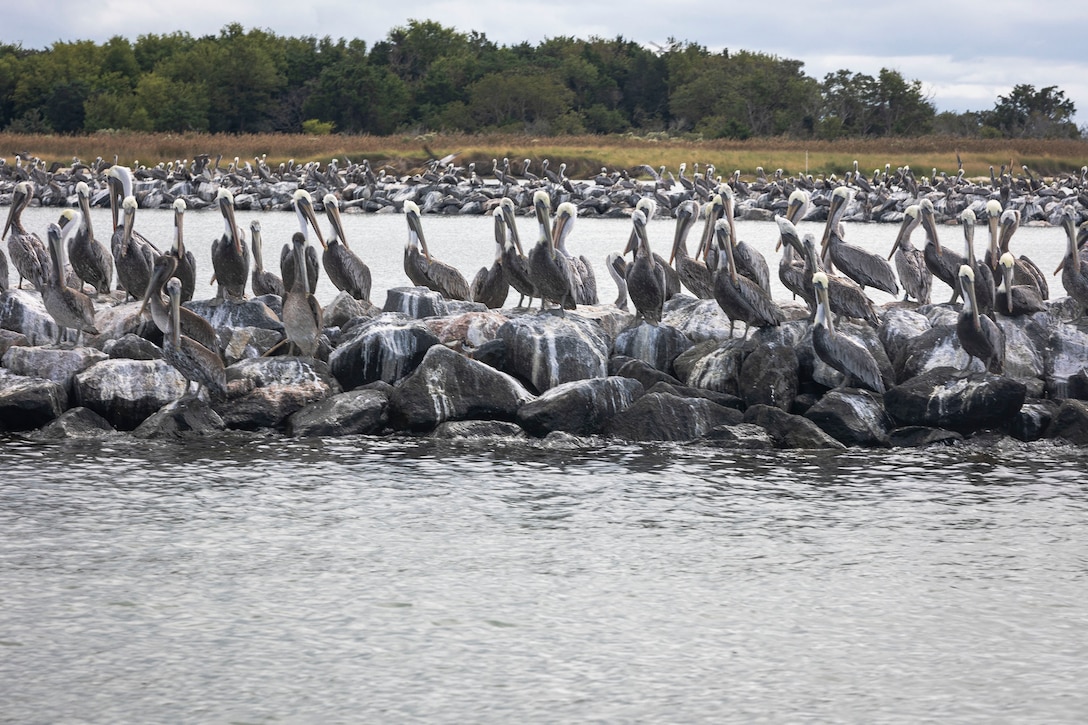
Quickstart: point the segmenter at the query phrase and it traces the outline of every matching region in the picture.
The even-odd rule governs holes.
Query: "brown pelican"
[[[964,302],[958,316],[956,328],[961,345],[971,358],[978,358],[988,371],[999,374],[1003,372],[1005,356],[1005,344],[1004,333],[996,323],[985,315],[980,315],[977,306],[974,279],[974,271],[965,263],[959,268],[958,277]]]
[[[254,295],[261,296],[269,294],[283,298],[285,290],[283,281],[272,272],[265,270],[263,264],[263,249],[260,222],[255,220],[250,223],[251,237],[250,241],[254,265],[251,275],[251,284]]]
[[[129,168],[115,164],[106,171],[106,176],[114,235],[111,239],[111,251],[116,265],[118,255],[116,231],[122,222],[124,200],[131,197],[135,200],[132,174]],[[138,247],[146,245],[150,247],[153,256],[158,256],[161,252],[157,247],[137,231],[133,230],[130,235],[133,244]],[[142,291],[138,289],[129,293],[134,297]]]
[[[0,237],[8,236],[8,253],[19,275],[18,287],[21,288],[24,278],[37,285],[50,274],[52,269],[49,252],[39,236],[28,231],[22,226],[21,215],[23,210],[29,203],[34,193],[33,183],[29,181],[20,181],[15,186],[12,202],[4,229]],[[10,229],[11,235],[7,236]]]
[[[919,304],[930,304],[933,275],[926,266],[924,253],[913,245],[910,240],[911,235],[921,222],[920,206],[916,205],[907,206],[890,258],[894,258],[896,269],[904,291],[903,302],[913,297]]]
[[[924,249],[924,257],[927,267],[935,277],[951,287],[953,293],[949,302],[954,303],[959,298],[960,290],[960,284],[958,280],[959,268],[966,263],[965,258],[951,250],[941,246],[938,237],[933,204],[927,199],[922,199],[919,204],[919,211],[922,225],[927,235],[926,243]]]
[[[65,284],[65,243],[59,225],[52,223],[47,227],[47,235],[51,260],[51,272],[43,275],[38,282],[44,307],[58,326],[57,341],[58,345],[65,328],[73,328],[82,333],[98,334],[95,324],[95,315],[93,303],[87,295]],[[75,224],[68,225],[69,234],[74,230]]]
[[[91,285],[98,294],[109,294],[114,270],[114,260],[109,250],[95,239],[90,216],[90,190],[87,182],[79,181],[76,186],[78,203],[81,214],[80,226],[68,240],[68,256],[75,272],[82,282]]]
[[[246,282],[249,276],[249,252],[235,219],[233,194],[226,187],[219,187],[217,202],[224,221],[224,234],[212,243],[211,257],[215,280],[219,284],[218,299],[232,298],[239,300],[244,299]]]
[[[718,256],[719,264],[715,277],[715,298],[719,305],[730,319],[730,336],[732,336],[735,322],[739,320],[745,323],[745,338],[751,325],[755,325],[759,327],[780,325],[786,317],[764,290],[756,283],[738,273],[734,260],[730,226],[727,220],[721,219],[715,223],[715,232],[719,250]]]
[[[642,211],[636,209],[632,215],[632,221],[638,241],[633,262],[627,266],[625,277],[627,291],[638,315],[655,326],[661,321],[666,294],[666,285],[664,267],[654,259],[649,243],[646,228],[646,217]]]
[[[770,275],[768,263],[761,253],[752,246],[737,239],[735,220],[734,193],[728,185],[723,185],[718,196],[722,205],[721,215],[728,223],[734,258],[738,272],[755,282],[766,292],[770,295]]]
[[[626,278],[627,264],[624,257],[617,253],[613,252],[608,254],[606,261],[606,268],[617,287],[617,298],[614,303],[617,308],[624,311],[628,311],[628,294]]]
[[[118,282],[128,295],[135,299],[147,289],[155,259],[160,256],[154,248],[144,240],[136,237],[133,229],[137,204],[135,197],[127,195],[121,205],[122,220],[121,226],[114,231],[111,241],[111,245]]]
[[[899,288],[889,261],[883,257],[843,241],[840,222],[853,196],[852,190],[844,186],[839,186],[833,192],[822,242],[822,256],[830,271],[836,266],[842,274],[852,279],[862,287],[874,287],[894,296],[898,296]]]
[[[449,299],[471,301],[471,291],[467,282],[460,272],[444,262],[431,258],[422,228],[420,209],[416,203],[409,200],[404,203],[404,209],[409,231],[404,254],[404,269],[410,280],[417,286],[424,286],[437,292]]]
[[[994,309],[995,289],[995,282],[992,270],[988,265],[977,261],[974,252],[974,233],[976,218],[974,212],[969,208],[964,210],[960,218],[963,228],[965,243],[965,262],[975,273],[975,302],[980,314],[985,314],[996,321]]]
[[[822,272],[817,272],[811,277],[817,301],[817,308],[812,330],[813,348],[820,359],[845,376],[844,385],[848,387],[863,387],[878,393],[883,393],[885,389],[879,367],[872,354],[860,343],[836,330],[829,313],[828,290],[828,276]]]
[[[808,272],[809,263],[806,259],[801,237],[788,212],[785,217],[776,217],[780,235],[776,246],[782,249],[782,257],[779,267],[779,279],[796,297],[801,297],[809,308],[811,317],[815,315],[816,301],[811,282],[812,274],[819,270],[815,254],[812,261],[813,269]]]
[[[327,240],[322,257],[322,262],[327,275],[337,289],[344,291],[356,299],[369,301],[371,288],[371,273],[369,268],[348,246],[344,233],[339,210],[339,203],[335,195],[329,193],[323,199],[326,214],[332,227],[332,231]]]
[[[305,250],[306,269],[309,287],[311,291],[316,289],[319,272],[319,263],[316,249],[309,245],[309,231],[312,226],[323,249],[327,246],[317,221],[311,196],[305,189],[297,189],[293,196],[292,203],[295,210],[300,232],[306,241]],[[293,243],[288,241],[281,249],[280,262],[281,275],[285,290],[290,290],[293,285],[295,270]]]
[[[168,302],[163,299],[166,284],[174,275],[177,265],[177,259],[171,255],[160,255],[155,261],[138,315],[149,308],[153,322],[164,336],[168,334],[171,323],[171,312]],[[189,309],[182,307],[178,313],[178,321],[176,325],[183,335],[191,338],[210,350],[218,352],[219,348],[218,335],[213,326],[203,317]]]
[[[1062,281],[1067,293],[1080,307],[1080,313],[1073,319],[1080,319],[1088,306],[1088,250],[1079,249],[1077,243],[1077,235],[1075,221],[1072,210],[1067,207],[1062,214],[1062,226],[1066,232],[1068,245],[1066,254],[1054,273],[1062,272]]]
[[[322,309],[310,291],[307,276],[302,274],[295,274],[293,287],[288,290],[283,301],[283,321],[287,341],[294,345],[302,356],[313,358],[316,354],[323,323]],[[294,250],[296,269],[301,269],[305,263],[306,240],[302,232],[295,232],[292,238],[292,246]]]
[[[591,265],[584,255],[576,258],[570,254],[566,247],[566,240],[572,231],[577,214],[577,209],[572,202],[563,202],[557,208],[552,231],[555,246],[561,256],[566,262],[570,268],[575,292],[575,301],[579,304],[594,305],[598,303],[598,298],[595,277]]]
[[[714,299],[713,273],[701,259],[690,257],[686,244],[686,239],[699,215],[700,207],[695,200],[685,200],[678,205],[676,212],[676,225],[670,261],[674,266],[681,283],[697,297],[701,299]]]
[[[1014,316],[1029,314],[1046,310],[1046,306],[1039,295],[1036,287],[1032,285],[1016,285],[1013,281],[1015,260],[1011,253],[1007,252],[1000,257],[999,266],[1002,281],[995,291],[995,309],[1005,315]]]
[[[666,281],[666,300],[679,293],[681,289],[681,281],[678,273],[673,267],[671,261],[667,261],[655,252],[651,256],[662,268]],[[651,197],[641,197],[634,208],[643,212],[647,225],[653,220],[657,212],[657,203]],[[633,228],[623,254],[631,253],[635,254],[638,243],[637,236]]]
[[[507,232],[502,253],[503,257],[502,268],[510,287],[514,288],[521,296],[518,304],[520,308],[526,297],[529,297],[529,305],[536,294],[529,270],[529,262],[522,249],[514,215],[515,209],[514,202],[508,197],[502,197],[500,205],[507,228]]]
[[[1032,260],[1022,255],[1015,260],[1014,277],[1014,284],[1035,286],[1040,296],[1044,300],[1049,299],[1049,292],[1048,285],[1044,276]],[[1002,254],[1010,251],[1010,245],[1011,239],[1020,226],[1021,216],[1019,210],[1009,209],[1001,214],[1000,223],[1001,231],[998,251]]]
[[[495,258],[491,267],[482,267],[477,273],[471,285],[471,296],[474,301],[482,303],[490,309],[497,309],[502,307],[509,292],[509,286],[502,266],[504,249],[507,243],[507,228],[503,210],[500,205],[493,210],[494,231],[496,246]]]
[[[865,294],[861,286],[852,279],[822,270],[819,266],[819,260],[816,250],[816,242],[814,236],[806,233],[802,241],[802,253],[805,259],[805,269],[811,285],[811,275],[818,271],[824,271],[828,282],[829,310],[836,314],[865,320],[873,327],[879,326],[879,320],[872,302]],[[812,288],[809,292],[815,300],[815,292]]]
[[[180,321],[181,299],[181,282],[175,278],[171,278],[166,285],[170,313],[167,318],[167,328],[164,332],[163,349],[164,359],[176,369],[191,383],[197,383],[197,393],[200,385],[207,387],[211,396],[220,399],[226,397],[227,388],[225,367],[218,354],[183,333]]]
[[[169,254],[177,260],[177,267],[174,273],[181,285],[181,299],[183,303],[192,299],[195,292],[196,276],[196,267],[195,258],[192,252],[185,249],[183,234],[183,218],[187,207],[184,199],[178,198],[173,202],[172,207],[174,211],[174,230],[171,250]]]
[[[562,309],[576,309],[575,291],[570,269],[565,258],[557,250],[554,242],[549,218],[550,210],[550,198],[544,190],[538,190],[534,195],[533,202],[539,228],[540,238],[528,254],[530,274],[537,294],[542,300],[556,302]]]

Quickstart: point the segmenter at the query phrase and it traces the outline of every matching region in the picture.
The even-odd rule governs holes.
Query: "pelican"
[[[802,241],[802,253],[806,261],[805,268],[811,285],[811,275],[818,271],[824,271],[828,284],[829,310],[836,314],[865,320],[873,327],[879,326],[879,320],[872,302],[859,284],[850,278],[820,269],[819,262],[815,247],[816,243],[814,236],[806,233]],[[815,289],[810,287],[810,293],[815,301]]]
[[[899,288],[890,264],[885,258],[856,246],[848,244],[842,240],[840,222],[853,196],[852,191],[844,186],[838,186],[833,192],[822,242],[822,256],[826,262],[829,257],[828,272],[837,266],[842,274],[852,279],[862,287],[874,287],[894,296],[898,296]]]
[[[288,290],[283,301],[283,320],[287,341],[294,345],[302,356],[313,358],[317,352],[323,321],[322,309],[310,291],[307,274],[296,274],[292,288]],[[295,232],[292,238],[296,269],[301,269],[305,263],[305,249],[307,245],[305,237],[301,232]]]
[[[453,267],[430,256],[421,223],[421,213],[417,204],[409,200],[404,202],[404,209],[409,231],[404,254],[404,269],[410,280],[417,286],[424,286],[437,292],[449,299],[471,301],[471,291],[467,282],[461,273]]]
[[[217,197],[217,202],[224,221],[224,234],[212,243],[211,256],[215,279],[219,284],[218,298],[222,300],[229,298],[240,300],[244,298],[250,263],[249,252],[235,219],[233,194],[226,187],[220,187]]]
[[[926,232],[927,238],[924,250],[924,257],[927,267],[934,276],[951,287],[953,293],[949,303],[955,303],[960,293],[960,284],[957,279],[959,268],[966,263],[965,258],[951,250],[941,246],[938,237],[933,204],[927,199],[922,199],[919,204],[919,211],[922,225]]]
[[[1088,250],[1079,249],[1077,243],[1077,235],[1074,216],[1072,210],[1067,207],[1062,214],[1062,225],[1066,232],[1068,245],[1067,252],[1054,274],[1061,272],[1063,284],[1068,294],[1080,306],[1080,314],[1073,319],[1080,319],[1088,305]]]
[[[829,313],[828,290],[828,276],[823,272],[817,272],[811,277],[817,301],[817,308],[812,330],[813,348],[820,359],[845,376],[844,385],[850,387],[863,387],[878,393],[883,393],[885,388],[878,364],[867,348],[853,339],[836,330]]]
[[[151,245],[140,237],[136,237],[133,230],[136,211],[138,207],[135,197],[127,195],[121,204],[122,224],[113,232],[111,245],[118,282],[128,295],[134,299],[147,289],[155,259],[160,256]]]
[[[1013,281],[1015,260],[1011,253],[1007,252],[1001,255],[999,262],[1002,280],[995,292],[995,310],[1010,316],[1024,315],[1046,310],[1046,306],[1038,293],[1037,288],[1033,285],[1016,285]]]
[[[278,296],[282,299],[284,295],[284,284],[280,277],[271,272],[264,269],[263,262],[263,249],[260,222],[255,220],[250,223],[251,236],[250,241],[254,263],[254,267],[251,274],[251,284],[254,295],[259,296],[269,294]]]
[[[165,337],[169,332],[171,324],[175,324],[182,334],[194,340],[210,350],[217,352],[219,348],[218,336],[216,330],[207,320],[191,310],[183,307],[179,310],[177,323],[171,323],[171,312],[168,302],[163,300],[166,283],[173,277],[177,267],[177,259],[171,255],[161,255],[155,260],[150,276],[149,282],[142,300],[138,314],[142,314],[145,309],[150,309],[152,320]]]
[[[1048,285],[1044,276],[1032,260],[1022,255],[1015,260],[1014,273],[1014,284],[1035,286],[1041,298],[1045,300],[1049,298],[1049,292]],[[1000,223],[1001,231],[998,251],[1002,254],[1010,251],[1010,240],[1020,226],[1021,216],[1019,210],[1009,209],[1001,214]]]
[[[169,254],[177,260],[177,267],[174,273],[181,285],[181,299],[183,303],[192,299],[195,292],[196,276],[196,267],[195,258],[192,252],[185,249],[183,234],[183,219],[187,206],[184,199],[178,198],[173,202],[172,207],[174,211],[174,230],[171,250]]]
[[[538,223],[540,237],[528,255],[530,273],[537,294],[541,299],[556,302],[562,309],[576,309],[575,290],[570,268],[565,258],[556,249],[549,220],[550,198],[545,190],[539,190],[534,194],[533,201]]]
[[[654,259],[650,247],[646,230],[646,217],[642,211],[636,209],[631,216],[638,242],[633,263],[627,266],[625,277],[627,291],[638,315],[655,326],[661,321],[666,294],[666,284],[664,267]]]
[[[666,282],[666,300],[679,293],[681,289],[681,282],[678,272],[673,268],[671,260],[667,261],[656,253],[652,253],[653,259],[662,267]],[[657,211],[657,204],[651,197],[642,197],[636,204],[635,210],[643,211],[647,225],[652,221]],[[633,228],[623,254],[630,252],[634,256],[639,241]]]
[[[167,319],[167,328],[164,332],[163,349],[163,358],[183,375],[189,383],[196,383],[198,392],[200,384],[206,387],[214,398],[225,398],[227,392],[226,373],[223,363],[218,354],[183,333],[180,321],[181,299],[181,282],[175,278],[171,278],[166,285],[170,313]]]
[[[1001,374],[1003,370],[1005,357],[1005,343],[1004,334],[1000,327],[987,316],[979,314],[976,301],[974,272],[969,265],[965,264],[959,268],[958,277],[964,302],[958,316],[956,328],[961,345],[971,358],[978,358],[988,371]]]
[[[757,283],[770,296],[770,278],[769,267],[763,255],[751,245],[738,240],[735,226],[734,195],[732,189],[726,184],[718,196],[722,205],[722,216],[728,223],[734,258],[738,272]]]
[[[985,314],[996,321],[994,307],[994,302],[996,293],[993,272],[989,266],[976,260],[973,241],[976,218],[974,212],[969,208],[963,211],[960,217],[963,228],[965,243],[965,262],[975,273],[975,302],[980,314]]]
[[[299,226],[299,231],[307,242],[305,246],[305,268],[307,272],[308,284],[311,291],[316,289],[319,272],[319,264],[316,249],[309,245],[309,230],[313,228],[323,249],[327,246],[319,227],[313,207],[312,196],[305,189],[298,189],[294,194],[292,200]],[[292,289],[295,271],[295,265],[293,247],[293,241],[284,244],[281,250],[280,261],[281,275],[286,292]]]
[[[51,267],[51,272],[43,275],[36,282],[41,292],[42,302],[46,310],[58,325],[58,330],[56,343],[59,344],[65,328],[73,328],[82,333],[98,334],[95,324],[95,315],[93,303],[87,295],[68,286],[65,281],[65,243],[59,225],[51,223],[47,228]],[[68,225],[68,233],[74,230],[76,223]]]
[[[745,323],[745,338],[750,326],[778,326],[786,319],[783,313],[760,286],[748,278],[738,274],[734,260],[732,241],[728,238],[731,232],[728,220],[720,219],[715,224],[715,232],[719,248],[718,261],[719,265],[715,277],[715,298],[719,305],[730,319],[730,337],[732,335],[735,322],[739,320]]]
[[[503,210],[500,204],[493,212],[494,230],[496,246],[494,262],[490,268],[482,267],[477,273],[471,285],[471,296],[474,301],[482,303],[490,309],[501,308],[504,303],[509,292],[509,287],[503,267],[503,254],[507,241],[507,228]]]
[[[700,212],[699,204],[693,200],[684,200],[676,209],[676,225],[670,259],[682,284],[696,296],[701,299],[714,299],[713,273],[701,259],[690,257],[686,244],[686,239]]]
[[[324,207],[332,228],[322,255],[322,263],[327,275],[337,289],[344,291],[356,299],[369,301],[372,281],[370,269],[348,246],[344,233],[339,210],[339,203],[335,195],[329,193],[323,199]]]
[[[33,183],[29,181],[20,181],[15,186],[11,207],[1,238],[8,236],[8,251],[12,262],[19,274],[18,288],[22,288],[24,278],[36,285],[50,274],[52,269],[49,253],[45,245],[37,235],[26,230],[22,225],[21,216],[23,210],[29,203],[34,193]]]
[[[896,269],[904,291],[903,302],[913,297],[918,304],[930,304],[933,276],[926,264],[924,253],[913,245],[910,240],[911,235],[921,222],[920,206],[912,205],[905,209],[902,223],[889,259],[894,258]]]
[[[556,248],[570,268],[575,291],[575,301],[579,304],[594,305],[598,303],[598,298],[595,278],[592,267],[585,256],[573,257],[566,248],[566,240],[572,231],[577,214],[577,209],[572,202],[563,202],[557,208],[552,233]]]
[[[110,251],[95,239],[90,216],[90,190],[87,182],[79,181],[76,186],[78,204],[81,215],[80,225],[68,242],[68,256],[75,272],[82,283],[90,284],[98,294],[109,294],[114,270],[114,261]]]
[[[819,270],[815,256],[812,261],[813,269],[808,272],[809,263],[805,257],[804,248],[797,228],[788,214],[784,217],[776,217],[780,235],[776,246],[782,249],[782,257],[779,267],[779,279],[796,297],[801,297],[809,308],[811,317],[815,315],[816,301],[811,283],[812,274]]]
[[[614,303],[617,308],[624,311],[628,311],[628,294],[626,278],[627,265],[625,259],[618,253],[613,252],[608,254],[606,261],[606,268],[617,287],[617,298]]]
[[[518,304],[520,308],[526,297],[529,297],[529,306],[536,293],[529,271],[529,262],[522,249],[514,215],[515,207],[514,202],[508,197],[503,197],[500,202],[500,206],[507,228],[507,232],[502,252],[503,258],[502,268],[509,286],[514,288],[521,296]]]

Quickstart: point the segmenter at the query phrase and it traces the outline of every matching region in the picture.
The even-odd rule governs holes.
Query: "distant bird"
[[[921,223],[920,206],[912,205],[905,209],[903,219],[890,258],[894,258],[896,269],[904,291],[903,301],[913,298],[920,304],[930,304],[933,276],[926,264],[924,253],[913,245],[910,240],[911,234]]]
[[[254,265],[251,275],[251,285],[254,295],[259,296],[271,294],[283,298],[285,291],[283,282],[280,277],[269,271],[265,270],[263,263],[263,244],[261,226],[258,220],[253,220],[250,226],[250,242]]]
[[[372,281],[370,268],[348,247],[339,211],[339,203],[335,195],[330,193],[324,197],[323,202],[327,216],[331,225],[331,233],[328,237],[322,257],[322,263],[326,273],[336,288],[349,294],[355,299],[369,301]]]
[[[311,291],[316,289],[319,276],[320,265],[316,249],[309,245],[309,232],[312,227],[323,249],[327,246],[317,221],[311,195],[304,189],[297,189],[293,196],[292,201],[301,234],[306,242],[304,254],[308,285]],[[296,269],[292,240],[282,245],[280,259],[281,276],[286,292],[292,288]]]
[[[417,204],[409,200],[404,203],[404,211],[409,231],[404,254],[404,268],[407,275],[414,285],[426,287],[441,294],[445,299],[471,301],[471,290],[463,275],[453,267],[430,256],[421,222],[421,212]]]
[[[98,294],[110,294],[114,267],[114,261],[110,251],[95,239],[90,216],[90,190],[87,182],[79,181],[76,186],[78,204],[81,215],[80,226],[68,240],[68,255],[74,270],[83,283],[90,284]]]
[[[296,274],[291,289],[287,290],[283,303],[283,320],[286,338],[304,357],[314,358],[317,352],[323,323],[323,312],[316,299],[310,291],[307,274]],[[302,269],[305,264],[306,239],[301,232],[296,232],[292,237],[292,246],[294,251],[296,269]]]
[[[654,259],[649,243],[646,228],[646,218],[642,211],[636,209],[632,215],[632,221],[638,241],[633,262],[627,266],[625,278],[627,290],[638,315],[653,325],[660,323],[663,313],[663,307],[666,297],[665,266]]]
[[[836,330],[829,311],[828,294],[828,278],[824,272],[817,272],[811,277],[817,301],[817,309],[812,331],[813,348],[820,359],[845,376],[844,385],[848,387],[863,387],[878,393],[884,393],[885,389],[879,366],[873,356],[866,347],[850,337]]]
[[[500,201],[500,207],[507,230],[502,253],[503,260],[502,269],[509,286],[514,288],[520,294],[519,308],[528,296],[530,306],[533,297],[537,296],[529,269],[529,260],[525,255],[521,245],[514,214],[515,206],[512,200],[508,197],[503,197]]]
[[[733,255],[733,244],[729,237],[731,230],[727,220],[721,219],[715,223],[715,231],[719,252],[719,264],[715,277],[715,298],[721,308],[730,319],[730,336],[732,336],[735,322],[740,321],[745,323],[745,338],[751,325],[759,327],[780,325],[785,319],[784,314],[760,286],[746,277],[740,275],[737,271]]]
[[[64,272],[65,262],[65,242],[59,225],[52,223],[47,228],[47,234],[52,270],[37,280],[45,309],[58,325],[57,344],[59,344],[65,328],[75,329],[80,333],[98,334],[95,324],[95,313],[93,303],[87,295],[67,285]],[[74,231],[74,224],[69,226],[69,232]]]
[[[482,303],[490,309],[497,309],[502,307],[509,293],[509,285],[503,267],[503,255],[507,240],[507,227],[503,209],[499,206],[492,212],[496,249],[493,264],[489,267],[482,267],[477,273],[471,285],[471,296],[474,301]]]
[[[197,385],[197,390],[192,394],[199,395],[199,386],[205,386],[214,399],[225,399],[227,392],[226,371],[219,355],[181,332],[180,316],[181,304],[181,282],[175,278],[171,278],[166,285],[170,313],[167,326],[163,333],[163,357],[170,364],[188,381]]]
[[[555,246],[570,268],[575,292],[575,299],[578,304],[594,305],[598,303],[596,281],[592,267],[588,259],[583,255],[575,258],[566,248],[566,240],[572,231],[577,214],[577,209],[572,202],[563,202],[557,208],[552,231]]]
[[[964,302],[957,319],[956,329],[961,346],[968,354],[970,358],[978,358],[988,371],[999,374],[1003,372],[1005,357],[1005,342],[1004,333],[998,325],[987,316],[979,314],[976,299],[974,272],[968,265],[964,264],[959,269],[958,278]]]
[[[565,257],[558,251],[554,242],[550,220],[550,197],[543,189],[534,193],[533,202],[539,229],[539,238],[528,254],[530,274],[537,294],[542,300],[556,303],[563,309],[576,309],[576,301],[575,288],[570,267]]]
[[[12,263],[19,275],[18,287],[22,288],[23,279],[30,280],[32,284],[38,285],[52,270],[49,251],[38,235],[24,229],[21,219],[22,212],[28,205],[34,193],[33,183],[29,181],[20,181],[15,185],[12,202],[3,232],[0,236],[8,238],[8,252]]]
[[[212,243],[211,257],[215,280],[219,284],[218,298],[224,300],[229,298],[240,300],[245,298],[245,287],[248,280],[250,263],[249,252],[236,222],[234,206],[234,195],[226,188],[220,186],[216,201],[224,220],[224,234]]]

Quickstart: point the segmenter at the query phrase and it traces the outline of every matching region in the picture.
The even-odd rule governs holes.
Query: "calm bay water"
[[[1081,722],[1088,709],[1088,486],[1086,451],[1068,447],[1007,442],[925,450],[749,453],[694,446],[585,443],[582,447],[516,440],[446,442],[412,438],[312,440],[241,436],[189,443],[147,443],[119,434],[97,442],[44,443],[13,437],[0,442],[0,719],[22,723],[761,721],[847,722]],[[402,216],[347,216],[349,240],[375,271],[375,301],[406,281],[399,266],[405,230]],[[489,260],[490,219],[424,219],[434,253],[467,271]],[[583,240],[601,271],[604,253],[621,248],[629,228],[626,222],[581,220],[571,247]],[[261,220],[272,261],[295,225],[291,214],[238,215]],[[198,251],[222,228],[217,214],[188,214],[189,243]],[[170,214],[140,212],[136,227],[167,244]],[[896,229],[865,225],[847,231],[887,252]],[[1040,250],[1060,247],[1060,230],[1021,230]],[[744,224],[740,236],[773,246],[774,225]],[[656,249],[666,249],[672,226],[660,219],[651,227]],[[56,211],[29,210],[27,226],[40,231]],[[533,239],[531,220],[519,220],[524,238]]]

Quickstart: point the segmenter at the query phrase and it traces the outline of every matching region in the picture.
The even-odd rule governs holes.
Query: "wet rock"
[[[634,402],[631,406],[616,415],[605,428],[605,434],[615,438],[633,441],[688,441],[700,438],[716,427],[723,425],[734,425],[742,422],[742,414],[737,410],[721,406],[703,398],[684,398],[664,393],[647,393]]]
[[[163,355],[161,348],[150,341],[135,334],[129,333],[118,339],[107,342],[103,347],[103,352],[109,357],[114,359],[152,360],[162,359]]]
[[[790,409],[798,391],[799,381],[799,368],[798,357],[793,347],[777,343],[761,344],[743,359],[737,382],[739,397],[749,406],[762,404],[775,406],[785,411]]]
[[[631,325],[634,317],[631,313],[621,310],[611,304],[600,304],[598,305],[579,305],[576,311],[568,312],[566,316],[591,323],[596,325],[610,341],[615,339],[621,331]]]
[[[644,388],[648,389],[658,382],[664,382],[676,385],[681,385],[680,381],[668,374],[663,372],[643,361],[620,355],[613,355],[609,360],[609,374],[631,378],[640,382]]]
[[[625,329],[616,336],[613,348],[613,355],[622,355],[640,360],[665,373],[670,373],[673,369],[672,364],[676,357],[692,346],[693,342],[677,329],[663,324],[655,325],[643,321]]]
[[[119,430],[132,430],[142,421],[168,403],[181,396],[186,390],[187,382],[172,366],[162,360],[143,360],[110,359],[99,362],[75,375],[73,387],[77,404],[87,407],[103,417]]]
[[[148,417],[134,429],[133,436],[137,438],[152,439],[187,437],[200,437],[214,434],[225,429],[225,424],[221,416],[205,401],[190,396],[169,403]]]
[[[56,341],[59,328],[46,310],[38,293],[16,288],[12,288],[0,293],[0,328],[23,334],[31,345],[45,345]]]
[[[239,361],[265,355],[284,339],[284,334],[277,330],[255,327],[243,327],[239,328],[223,328],[220,332],[220,347],[225,364],[229,366]]]
[[[67,389],[74,375],[90,367],[100,361],[109,358],[106,354],[93,348],[83,347],[69,348],[16,346],[11,348],[3,357],[3,366],[15,374],[44,378],[60,384]]]
[[[199,300],[187,301],[184,306],[204,318],[219,332],[222,328],[242,328],[253,327],[283,332],[283,324],[277,315],[260,299],[253,298],[246,300],[221,299]]]
[[[519,425],[532,435],[542,437],[553,431],[563,431],[577,435],[590,435],[598,433],[616,414],[628,408],[644,391],[642,384],[631,378],[615,376],[568,382],[551,388],[534,400],[526,403],[518,410],[516,419]]]
[[[336,437],[350,435],[369,435],[381,433],[387,427],[389,415],[389,396],[380,390],[358,389],[335,395],[311,404],[289,416],[286,422],[286,434],[297,437]]]
[[[93,411],[85,407],[80,406],[66,410],[39,431],[38,437],[48,440],[67,439],[79,439],[98,438],[115,432],[109,422]]]
[[[566,382],[606,376],[610,342],[597,324],[570,315],[563,317],[548,312],[512,318],[498,330],[497,337],[506,344],[506,370],[520,379],[528,382],[536,391],[541,392]]]
[[[287,417],[310,404],[341,392],[340,387],[323,363],[294,356],[245,359],[227,368],[229,400],[219,402],[214,406],[228,428],[243,430],[280,427]]]
[[[0,431],[21,431],[39,428],[60,416],[68,406],[68,396],[64,386],[56,381],[43,378],[18,375],[6,370],[0,370]]]
[[[969,432],[991,427],[1004,427],[1024,403],[1026,392],[1024,384],[1007,377],[984,373],[964,374],[949,368],[938,368],[925,373],[887,391],[884,397],[884,404],[888,413],[902,425],[917,425],[949,429],[959,432]]]
[[[747,353],[742,339],[732,339],[721,343],[709,353],[700,358],[691,366],[686,378],[681,378],[688,386],[723,392],[739,396],[738,380],[743,360]],[[678,374],[682,368],[683,363],[676,365]]]
[[[1051,398],[1064,398],[1069,397],[1068,383],[1070,378],[1085,370],[1088,365],[1088,335],[1073,325],[1063,323],[1058,325],[1051,331],[1044,362],[1046,394]]]
[[[758,425],[745,423],[719,426],[711,430],[702,440],[723,448],[753,450],[769,450],[775,447],[774,442],[767,430]]]
[[[357,300],[345,292],[340,292],[330,303],[323,308],[323,321],[326,326],[335,327],[341,327],[351,320],[358,317],[375,318],[381,314],[382,310],[372,303],[364,300]]]
[[[469,351],[496,339],[498,330],[508,321],[508,317],[497,311],[478,312],[476,311],[440,318],[427,318],[424,323],[443,345],[459,351]]]
[[[27,338],[21,333],[5,329],[0,329],[0,357],[3,357],[12,346],[25,346],[30,344]]]
[[[420,363],[429,348],[439,344],[438,338],[422,323],[407,320],[400,316],[383,315],[375,320],[354,326],[346,333],[340,345],[329,355],[329,368],[345,391],[378,380],[394,383],[412,372]]]
[[[884,311],[878,334],[881,343],[887,354],[888,358],[894,362],[901,357],[908,342],[929,330],[932,326],[926,316],[914,310],[897,307],[889,307]]]
[[[953,368],[957,370],[983,371],[983,366],[980,360],[971,360],[968,368],[969,356],[961,347],[954,325],[938,325],[904,343],[894,364],[897,381],[904,382],[926,372],[940,368]]]
[[[646,390],[649,392],[670,394],[678,397],[699,398],[707,400],[721,406],[738,410],[744,410],[744,403],[739,397],[725,393],[660,381]]]
[[[1061,403],[1051,400],[1027,400],[1009,423],[1009,434],[1019,440],[1027,442],[1035,441],[1045,437],[1048,429],[1059,409]]]
[[[715,300],[701,300],[685,295],[681,295],[672,298],[666,302],[662,323],[677,330],[694,343],[709,341],[722,341],[730,338],[730,321]]]
[[[441,345],[435,345],[429,349],[417,369],[400,381],[390,401],[390,421],[396,428],[417,431],[428,431],[448,420],[480,419],[513,421],[519,407],[533,396],[514,378]]]
[[[887,446],[889,442],[889,433],[895,424],[885,409],[880,396],[869,391],[852,388],[838,388],[827,393],[805,412],[805,417],[817,424],[824,431],[847,446]]]
[[[744,411],[743,422],[759,425],[768,432],[776,447],[787,449],[827,449],[840,450],[846,448],[842,443],[826,433],[812,421],[802,416],[789,413],[775,406],[759,404],[749,407]]]
[[[904,426],[893,430],[889,437],[891,447],[923,447],[931,445],[946,445],[962,441],[963,437],[960,433],[940,428],[924,426]]]
[[[1046,431],[1045,437],[1063,439],[1073,444],[1083,446],[1088,444],[1088,402],[1076,400],[1065,400],[1061,404]]]
[[[470,421],[448,421],[439,425],[430,435],[434,438],[461,440],[472,440],[494,438],[525,438],[525,431],[515,423],[499,421],[468,420]]]
[[[398,313],[413,319],[420,319],[430,317],[442,317],[448,315],[448,307],[446,301],[441,294],[424,287],[402,287],[389,289],[385,303],[382,309],[387,313]]]

